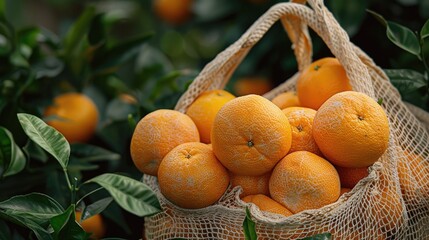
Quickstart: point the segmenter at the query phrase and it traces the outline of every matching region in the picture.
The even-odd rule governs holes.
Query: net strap
[[[298,64],[299,71],[301,71],[312,62],[312,48],[311,41],[307,26],[314,30],[322,39],[334,55],[345,68],[354,90],[360,91],[374,97],[373,87],[367,67],[375,68],[383,78],[387,79],[384,74],[365,53],[351,43],[347,34],[335,19],[323,3],[323,0],[308,0],[310,7],[304,5],[305,1],[299,0],[290,2],[277,4],[273,6],[254,23],[238,40],[216,56],[214,59],[205,66],[176,104],[175,109],[184,113],[187,108],[202,92],[212,89],[223,89],[238,66],[254,45],[259,41],[275,22],[280,20],[292,43],[292,47]]]

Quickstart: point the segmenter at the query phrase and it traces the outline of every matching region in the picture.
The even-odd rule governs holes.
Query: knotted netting
[[[179,100],[175,109],[182,112],[204,91],[212,89],[223,89],[239,64],[251,49],[277,20],[281,21],[291,41],[298,65],[298,72],[276,88],[263,96],[270,99],[285,91],[293,90],[300,73],[312,62],[312,45],[308,30],[308,26],[317,33],[344,67],[350,80],[353,90],[365,93],[376,100],[383,99],[382,105],[389,119],[390,133],[388,149],[376,163],[369,168],[369,175],[363,179],[349,192],[342,195],[336,202],[318,209],[304,211],[287,217],[260,211],[255,205],[242,202],[239,197],[241,188],[230,188],[216,204],[205,208],[192,210],[180,208],[168,201],[160,192],[156,177],[145,175],[144,180],[156,193],[163,209],[161,213],[145,218],[145,239],[171,239],[175,238],[196,239],[244,239],[242,225],[246,215],[245,208],[249,206],[259,239],[297,239],[311,236],[316,234],[330,232],[335,239],[429,239],[429,136],[427,130],[429,126],[429,118],[426,112],[402,101],[399,93],[381,69],[360,49],[351,43],[348,36],[324,5],[322,0],[308,0],[308,6],[302,0],[274,5],[263,15],[234,43],[208,63]]]

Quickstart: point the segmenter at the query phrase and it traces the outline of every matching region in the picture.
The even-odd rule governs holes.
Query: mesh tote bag
[[[342,195],[336,202],[318,209],[308,210],[287,217],[260,211],[255,205],[242,202],[239,197],[241,188],[229,189],[216,204],[205,208],[192,210],[180,208],[169,202],[160,192],[156,177],[145,175],[143,181],[153,189],[160,200],[163,211],[155,215],[145,218],[145,239],[172,239],[176,238],[195,239],[244,239],[242,225],[245,218],[245,207],[249,207],[252,218],[255,222],[258,239],[297,239],[312,236],[316,234],[330,232],[333,239],[429,239],[429,163],[428,152],[429,138],[426,126],[422,117],[418,118],[410,111],[411,107],[403,103],[398,92],[381,69],[360,49],[351,43],[348,36],[325,6],[322,0],[308,0],[308,5],[303,1],[294,1],[275,5],[264,14],[236,41],[207,64],[179,100],[175,109],[182,112],[204,91],[212,89],[223,89],[239,64],[251,49],[276,21],[280,20],[292,43],[292,47],[298,64],[298,72],[276,88],[264,95],[268,100],[287,90],[294,90],[296,81],[301,72],[312,62],[312,45],[307,28],[314,30],[344,67],[350,80],[353,90],[364,93],[376,100],[382,98],[383,106],[389,120],[390,132],[388,149],[369,170],[369,175],[363,179],[349,192]]]

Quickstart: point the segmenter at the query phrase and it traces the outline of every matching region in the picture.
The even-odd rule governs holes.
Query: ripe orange
[[[343,67],[336,58],[331,58],[327,57],[318,60],[309,65],[302,73],[298,79],[296,85],[297,89],[297,93],[301,106],[311,108],[316,110],[329,98],[335,94],[344,91],[352,90],[349,80]]]
[[[269,188],[271,197],[294,213],[309,209],[316,209],[336,201],[340,195],[340,180],[338,174],[333,165],[321,157],[310,152],[302,151],[297,151],[289,154],[280,161],[273,170],[269,183]]]
[[[421,156],[405,150],[401,152],[405,155],[405,158],[400,158],[398,162],[398,175],[400,183],[402,193],[404,197],[407,201],[412,201],[416,199],[423,198],[429,198],[429,162],[425,161]]]
[[[81,220],[81,216],[82,212],[76,211],[75,214],[75,218],[76,220],[87,233],[91,233],[90,239],[102,239],[105,234],[106,230],[105,225],[103,219],[100,214],[97,214],[93,216],[82,221]]]
[[[154,0],[153,4],[154,10],[157,16],[164,21],[168,23],[173,25],[177,25],[181,24],[185,22],[190,18],[193,1],[191,0]]]
[[[224,90],[211,90],[203,93],[190,105],[186,112],[187,115],[191,117],[198,129],[200,134],[201,142],[206,143],[210,143],[210,135],[212,126],[216,115],[222,106],[229,101],[235,98],[235,96]]]
[[[300,106],[299,100],[298,97],[295,92],[291,91],[287,91],[278,95],[272,99],[272,102],[276,105],[281,109],[283,109],[289,107],[295,107]]]
[[[340,196],[344,194],[345,193],[349,192],[352,190],[349,188],[341,187],[340,194]]]
[[[272,170],[278,161],[286,155],[290,148],[291,144],[291,127],[286,117],[282,111],[270,101],[258,95],[245,95],[247,96],[238,97],[230,101],[223,106],[217,114],[213,125],[211,139],[213,151],[224,166],[234,174],[252,176],[262,175]]]
[[[165,197],[178,206],[185,208],[202,208],[213,204],[224,194],[229,184],[229,174],[222,164],[218,161],[210,147],[205,144],[197,142],[192,142],[179,145],[168,153],[162,161],[159,167],[158,176],[159,186],[161,191]]]
[[[367,176],[368,176],[368,169],[367,167],[359,168],[348,168],[336,166],[336,169],[339,175],[341,183],[341,186],[347,188],[353,188],[359,181]]]
[[[252,203],[259,207],[260,210],[283,215],[285,216],[289,216],[293,214],[293,213],[279,203],[269,197],[262,194],[259,194],[255,195],[249,195],[241,199],[245,202],[248,203]]]
[[[292,134],[292,144],[289,153],[297,151],[308,151],[323,157],[322,153],[319,149],[313,137],[312,131],[313,127],[313,120],[316,114],[315,110],[309,108],[299,107],[289,107],[282,110],[288,119],[291,126]]]
[[[160,163],[166,154],[175,147],[183,143],[190,142],[199,142],[199,135],[198,130],[191,118],[184,114],[173,110],[160,109],[148,114],[140,120],[135,129],[131,141],[130,150],[132,159],[137,168],[143,173],[155,176],[157,175],[158,168]]]
[[[378,160],[388,147],[389,135],[389,123],[386,115],[382,107],[375,101],[364,93],[349,91],[336,94],[329,99],[321,106],[317,112],[313,122],[313,136],[319,148],[327,159],[337,166],[360,168],[369,166]]]
[[[243,190],[243,191],[240,196],[240,197],[244,197],[249,195],[253,195],[260,194],[269,195],[269,180],[271,175],[271,171],[267,173],[259,176],[246,176],[242,175],[230,174],[230,179],[231,185],[232,187],[241,186]]]
[[[44,112],[44,117],[56,118],[51,120],[47,119],[46,123],[62,133],[67,140],[71,143],[88,141],[93,135],[96,129],[98,121],[98,116],[99,116],[97,108],[93,101],[85,95],[78,93],[67,93],[55,97],[53,101],[53,105],[47,107]]]
[[[244,78],[240,78],[234,83],[233,87],[234,91],[237,96],[242,96],[252,94],[262,95],[269,91],[273,88],[272,84],[269,79],[262,77],[242,77]]]
[[[387,187],[390,184],[386,182],[385,187],[381,187],[380,191],[372,192],[373,194],[366,196],[371,203],[372,207],[365,210],[369,210],[372,216],[377,219],[378,227],[386,231],[394,231],[394,229],[399,229],[404,223],[404,219],[402,215],[404,210],[401,200],[401,196],[397,193],[395,189],[391,189]]]

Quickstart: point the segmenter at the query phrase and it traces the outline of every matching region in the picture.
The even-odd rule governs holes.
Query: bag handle
[[[347,34],[324,5],[322,0],[307,0],[311,8],[304,5],[305,1],[301,0],[294,0],[297,2],[280,3],[273,6],[254,23],[238,40],[216,56],[211,62],[206,65],[181,97],[177,103],[175,109],[184,113],[187,108],[202,92],[212,89],[223,89],[238,66],[251,49],[264,35],[276,21],[281,20],[285,30],[291,40],[294,51],[298,64],[299,72],[311,63],[312,56],[312,46],[307,26],[313,29],[322,39],[334,55],[344,67],[354,89],[358,91],[364,92],[374,98],[374,93],[370,75],[366,66],[359,57],[364,57],[364,60],[372,62],[365,54],[363,56],[355,52],[357,48],[351,43]]]

